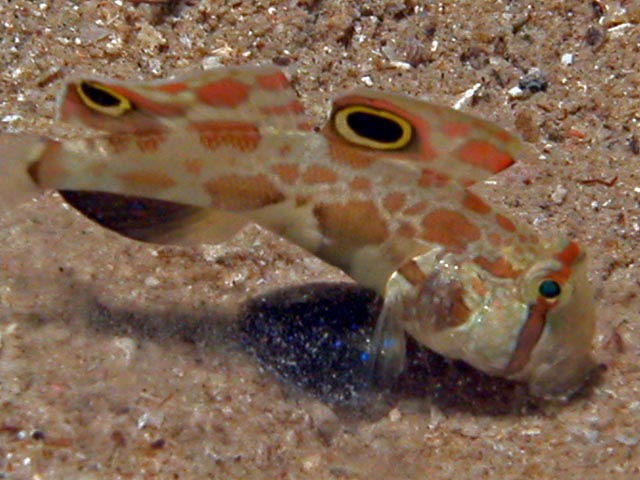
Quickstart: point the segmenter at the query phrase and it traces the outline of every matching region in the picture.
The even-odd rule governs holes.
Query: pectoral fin
[[[99,192],[60,191],[66,202],[95,222],[126,237],[152,243],[186,246],[220,243],[232,237],[247,221],[235,215],[225,212],[159,200]]]
[[[381,313],[378,318],[371,347],[372,364],[373,368],[372,374],[375,384],[381,387],[389,387],[394,384],[404,367],[406,352],[406,339],[405,332],[400,323],[400,315],[403,308],[401,297],[394,295],[386,295]]]

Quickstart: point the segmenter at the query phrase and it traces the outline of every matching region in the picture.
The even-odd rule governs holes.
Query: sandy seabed
[[[382,415],[340,409],[279,382],[240,347],[235,338],[232,312],[246,299],[276,287],[345,279],[343,274],[256,227],[248,227],[228,243],[188,250],[137,243],[96,226],[50,194],[1,216],[0,233],[0,479],[217,478],[461,479],[640,478],[640,314],[638,253],[640,249],[640,25],[639,1],[442,2],[400,1],[347,1],[225,2],[192,0],[161,2],[0,0],[0,130],[64,136],[70,131],[54,121],[55,96],[68,76],[89,75],[126,79],[159,78],[220,64],[275,63],[285,69],[315,122],[320,125],[336,92],[362,85],[401,91],[473,112],[520,133],[535,153],[483,187],[483,194],[517,220],[533,224],[543,237],[564,231],[590,251],[590,278],[596,289],[598,327],[594,351],[604,371],[568,404],[542,403],[526,397],[513,386],[482,386],[487,378],[459,371],[458,380],[392,394]],[[536,67],[548,82],[545,91],[515,95],[520,78]]]

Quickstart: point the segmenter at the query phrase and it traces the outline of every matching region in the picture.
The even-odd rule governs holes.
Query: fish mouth
[[[504,376],[510,379],[527,382],[531,394],[538,397],[554,400],[565,400],[579,389],[597,365],[592,352],[592,345],[595,323],[595,314],[591,311],[577,311],[585,306],[578,301],[569,307],[567,311],[550,311],[538,302],[531,307],[527,320],[519,334],[514,352],[505,372]]]

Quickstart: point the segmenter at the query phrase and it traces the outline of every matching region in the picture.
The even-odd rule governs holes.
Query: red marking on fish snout
[[[280,180],[286,184],[292,184],[298,180],[299,176],[299,166],[295,164],[276,164],[271,167],[271,170],[277,175]]]
[[[306,170],[303,175],[303,181],[308,184],[335,184],[338,180],[338,175],[332,170],[328,168],[318,165],[310,165]]]

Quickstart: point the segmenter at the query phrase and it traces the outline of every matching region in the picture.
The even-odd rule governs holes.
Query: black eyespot
[[[540,283],[538,290],[540,295],[545,298],[550,299],[556,298],[560,295],[561,291],[561,287],[559,283],[553,280],[545,280]]]
[[[76,92],[81,102],[89,109],[97,113],[113,117],[118,117],[132,110],[134,107],[130,100],[124,95],[107,86],[97,82],[87,81],[83,81],[75,85]]]
[[[409,121],[394,112],[359,104],[353,104],[337,110],[332,120],[336,133],[341,136],[344,140],[353,144],[377,150],[401,150],[408,146],[414,138],[414,131]]]
[[[87,82],[83,82],[78,86],[86,98],[90,100],[97,105],[104,107],[118,107],[122,102],[121,98],[112,94],[104,89],[95,86]]]
[[[357,111],[347,115],[347,124],[354,132],[362,137],[382,143],[393,143],[399,141],[403,135],[403,129],[395,120],[366,112]]]

